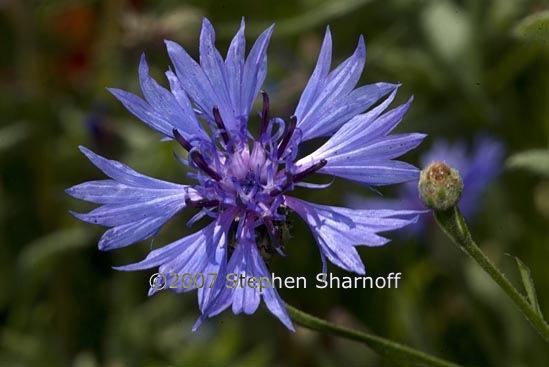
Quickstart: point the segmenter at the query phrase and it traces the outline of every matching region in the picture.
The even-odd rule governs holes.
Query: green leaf
[[[542,317],[542,314],[538,302],[534,285],[533,281],[531,277],[530,269],[517,257],[515,257],[521,276],[523,283],[527,293],[527,297],[534,310]]]
[[[513,155],[508,159],[506,163],[508,168],[521,168],[526,169],[533,172],[549,176],[549,150],[537,149],[539,150],[530,150],[517,153]]]
[[[23,140],[30,134],[25,124],[21,123],[15,123],[5,127],[0,128],[0,152],[10,149],[17,146]]]
[[[549,10],[547,11],[539,12],[524,18],[516,25],[513,32],[516,37],[523,40],[537,42],[542,43],[547,46],[549,46]]]
[[[295,16],[277,21],[276,26],[276,31],[272,37],[280,37],[298,34],[316,27],[325,25],[326,23],[335,19],[354,12],[373,0],[341,0],[339,1],[325,1],[311,9]],[[255,36],[259,35],[263,30],[270,26],[273,22],[246,22],[246,33]],[[228,24],[221,24],[216,27],[219,38],[227,38],[232,37],[237,26],[233,23]]]
[[[454,2],[447,0],[431,2],[424,9],[422,13],[422,24],[425,35],[435,52],[443,58],[449,63],[458,63],[468,59],[466,56],[471,46],[474,35],[470,17],[466,10],[457,5]]]
[[[89,245],[91,239],[94,233],[92,229],[84,226],[73,226],[75,227],[62,229],[50,233],[26,245],[19,258],[20,265],[24,271],[29,271],[44,264],[50,260],[55,258],[67,251],[84,247]]]

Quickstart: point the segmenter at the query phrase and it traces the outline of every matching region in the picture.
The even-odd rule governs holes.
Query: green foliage
[[[507,165],[508,167],[513,169],[516,168],[520,168],[536,173],[547,176],[549,176],[549,150],[544,150],[539,149],[535,150],[530,150],[517,153],[508,158]]]
[[[543,317],[537,299],[536,292],[533,280],[531,274],[530,270],[517,256],[515,259],[520,272],[521,278],[525,289],[527,294],[528,299],[530,303],[538,314]]]
[[[528,41],[537,42],[546,46],[549,46],[549,11],[539,12],[540,13],[533,14],[523,19],[517,24],[513,30],[515,35],[519,38]]]
[[[28,129],[22,124],[12,124],[14,125],[7,126],[0,129],[0,152],[7,150],[14,147],[28,136]]]

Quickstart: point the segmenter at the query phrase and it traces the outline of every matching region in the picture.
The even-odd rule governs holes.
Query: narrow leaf
[[[535,289],[533,281],[531,277],[530,269],[517,257],[515,257],[521,276],[523,283],[527,293],[527,297],[534,310],[542,317],[542,314],[538,303]]]
[[[529,16],[523,19],[515,26],[514,31],[515,36],[521,39],[528,41],[532,41],[541,43],[549,47],[549,11],[543,11]]]
[[[0,152],[13,148],[13,147],[17,147],[20,142],[26,138],[29,134],[27,127],[22,123],[15,123],[8,126],[0,128]]]
[[[507,160],[506,164],[508,168],[521,168],[526,169],[532,172],[538,173],[549,177],[549,150],[537,149],[535,150],[529,150],[517,153],[513,155]]]

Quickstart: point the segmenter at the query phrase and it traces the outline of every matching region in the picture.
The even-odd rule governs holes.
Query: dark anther
[[[281,143],[278,148],[277,153],[277,157],[280,158],[283,154],[294,133],[297,123],[297,117],[294,115],[290,117],[290,123],[287,131]]]
[[[194,151],[189,154],[194,163],[202,170],[212,178],[217,181],[219,181],[223,178],[220,175],[209,167],[200,153],[196,151]],[[182,137],[178,130],[174,128],[173,131],[174,137],[179,144],[186,150],[190,152],[193,147],[187,140]]]
[[[222,178],[220,175],[211,168],[208,165],[201,154],[196,151],[194,151],[190,153],[191,158],[196,165],[203,171],[216,181],[220,181]]]
[[[305,170],[294,175],[293,178],[293,182],[297,182],[301,181],[306,177],[319,170],[327,164],[327,160],[323,159],[311,166]]]
[[[229,140],[229,136],[226,129],[218,108],[219,107],[215,106],[213,108],[213,113],[215,121],[219,129],[221,129],[225,131],[221,134],[225,144],[228,144]]]
[[[294,178],[289,171],[287,171],[285,172],[286,176],[286,180],[284,184],[280,189],[276,189],[270,192],[269,195],[272,197],[274,197],[278,195],[288,189],[294,182]]]
[[[184,201],[188,207],[200,208],[207,207],[214,207],[220,204],[218,200],[214,200],[202,199],[194,201],[188,198]]]
[[[263,90],[259,92],[262,94],[263,102],[261,120],[260,136],[264,135],[267,129],[268,125],[269,105],[269,99],[268,94],[264,91]]]
[[[178,130],[174,128],[172,131],[175,139],[185,150],[189,151],[192,149],[192,145],[185,139],[181,135],[178,131]]]

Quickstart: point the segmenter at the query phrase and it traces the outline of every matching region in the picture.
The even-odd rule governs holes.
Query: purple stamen
[[[196,165],[203,171],[216,181],[220,181],[222,178],[219,174],[209,167],[204,158],[199,152],[195,151],[194,151],[190,153],[191,158]]]
[[[269,99],[268,94],[264,91],[263,90],[259,92],[262,94],[263,102],[261,120],[260,137],[264,135],[267,129],[268,125],[269,104]]]
[[[185,150],[189,151],[192,149],[192,145],[179,133],[177,129],[174,128],[172,131],[175,139]]]
[[[293,182],[295,183],[303,180],[305,177],[310,175],[319,170],[327,164],[327,160],[323,159],[311,166],[305,170],[294,175],[293,178]]]
[[[193,149],[193,146],[185,139],[181,135],[175,127],[173,130],[174,137],[179,144],[186,150],[189,151],[190,153],[190,156],[194,163],[203,171],[216,181],[220,181],[222,178],[219,174],[209,167],[203,157],[199,152],[195,151],[190,152]]]
[[[220,204],[218,200],[216,200],[202,199],[194,201],[188,198],[184,201],[188,207],[198,208],[209,207],[214,207]]]
[[[297,117],[294,115],[290,117],[290,123],[287,132],[278,148],[277,153],[277,157],[280,158],[283,154],[289,142],[292,137],[296,127],[297,123]]]
[[[284,184],[280,189],[276,189],[270,192],[269,194],[271,197],[275,197],[288,189],[294,182],[294,178],[289,171],[286,171],[286,180]]]
[[[230,139],[228,134],[227,133],[224,123],[220,114],[218,106],[214,106],[213,109],[213,113],[215,121],[220,130],[224,130],[221,134],[224,141],[226,145],[227,145]]]

